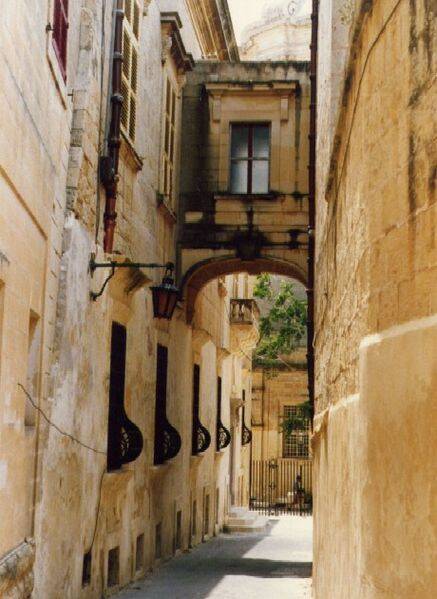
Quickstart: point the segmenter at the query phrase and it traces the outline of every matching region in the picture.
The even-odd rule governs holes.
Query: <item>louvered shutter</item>
[[[124,19],[123,42],[123,60],[122,83],[123,107],[122,109],[121,122],[123,132],[132,143],[135,141],[136,129],[137,96],[138,74],[138,48],[140,23],[140,9],[137,0],[125,0],[124,7],[125,16]]]
[[[64,81],[66,80],[67,48],[68,24],[68,0],[55,0],[54,3],[53,26],[53,32],[52,39],[53,45],[59,64]]]

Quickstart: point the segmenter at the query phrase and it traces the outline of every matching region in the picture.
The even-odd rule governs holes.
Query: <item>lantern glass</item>
[[[155,318],[171,320],[176,306],[179,292],[175,285],[172,276],[165,275],[162,282],[160,285],[152,287],[153,309]]]

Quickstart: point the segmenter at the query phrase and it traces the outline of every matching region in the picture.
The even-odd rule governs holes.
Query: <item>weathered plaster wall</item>
[[[40,419],[19,384],[24,386],[37,406],[46,407],[49,365],[53,343],[62,231],[64,217],[66,176],[70,136],[71,102],[52,49],[50,32],[46,32],[49,8],[46,3],[37,3],[30,12],[26,2],[4,4],[0,20],[0,111],[2,118],[0,133],[0,515],[0,596],[5,597],[28,597],[33,585],[34,535],[34,512],[38,481],[38,439]],[[78,10],[71,10],[71,26],[77,28]]]
[[[437,584],[431,558],[435,553],[436,512],[432,499],[436,492],[431,458],[436,452],[435,419],[437,329],[436,325],[437,265],[435,238],[436,209],[435,186],[436,167],[434,114],[435,94],[435,6],[422,0],[357,3],[348,46],[352,59],[346,66],[347,77],[332,151],[319,154],[316,277],[316,408],[314,448],[315,462],[315,549],[314,590],[316,598],[432,598]],[[321,3],[319,111],[325,110],[328,101],[322,81],[342,72],[342,66],[324,63],[323,40],[339,23],[333,18],[333,3]],[[322,115],[319,144],[327,133]]]
[[[105,260],[101,247],[104,192],[97,184],[98,156],[104,149],[104,137],[111,23],[111,9],[104,13],[105,34],[102,38],[101,3],[89,1],[81,14],[69,53],[79,55],[68,81],[73,92],[72,123],[67,175],[68,212],[63,232],[60,286],[57,295],[56,332],[45,411],[53,423],[69,436],[45,425],[40,439],[45,455],[42,463],[36,532],[35,597],[57,598],[61,588],[63,598],[93,598],[116,590],[175,553],[177,511],[182,512],[180,549],[186,549],[222,527],[230,504],[229,449],[215,454],[216,385],[218,369],[217,352],[230,337],[228,313],[225,308],[227,292],[219,294],[216,281],[199,294],[196,310],[201,314],[218,314],[217,320],[210,317],[201,322],[203,344],[193,343],[193,328],[185,323],[185,312],[178,308],[171,323],[154,322],[150,289],[143,284],[161,280],[162,271],[144,271],[140,284],[127,294],[127,284],[138,281],[127,272],[119,270],[97,302],[91,302],[89,293],[100,288],[109,271],[99,270],[91,278],[88,266],[91,252],[97,252],[98,260]],[[162,126],[162,92],[164,72],[159,6],[152,1],[141,22],[136,140],[133,148],[124,138],[121,146],[114,257],[153,262],[171,259],[175,223],[157,210]],[[136,461],[116,471],[108,472],[106,463],[111,324],[114,320],[127,328],[127,354],[125,406],[128,417],[141,429],[145,449]],[[161,466],[153,466],[157,342],[166,345],[169,351],[167,417],[182,437],[182,449],[176,458]],[[192,401],[192,371],[195,358],[201,362],[201,420],[212,434],[212,445],[201,458],[191,457]],[[224,381],[223,422],[229,426],[231,383],[243,365],[230,355],[220,365]],[[108,567],[109,550],[119,547],[119,580],[110,586]],[[82,579],[84,555],[91,551],[91,581],[83,585]],[[238,452],[235,457],[238,471],[248,477],[248,451],[244,451],[244,464]],[[144,560],[136,564],[136,539],[144,534]],[[202,531],[204,498],[208,492],[210,505],[207,530]],[[192,498],[197,500],[197,534],[192,535]],[[161,557],[157,556],[156,526],[161,524]],[[216,488],[221,489],[219,515],[215,517]],[[229,277],[223,287],[230,287],[234,278]],[[188,16],[181,14],[184,26]],[[250,415],[250,395],[247,400]]]

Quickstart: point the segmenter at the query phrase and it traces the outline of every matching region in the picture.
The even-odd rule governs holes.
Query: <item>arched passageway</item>
[[[196,263],[188,269],[183,278],[181,284],[181,294],[185,304],[187,322],[189,323],[193,320],[195,303],[199,292],[207,283],[216,278],[226,275],[244,272],[250,275],[258,275],[262,273],[267,273],[279,275],[290,278],[295,279],[304,285],[306,284],[306,274],[303,266],[297,262],[290,262],[267,257],[261,257],[250,260],[242,260],[233,256],[229,256],[218,259],[209,259]]]

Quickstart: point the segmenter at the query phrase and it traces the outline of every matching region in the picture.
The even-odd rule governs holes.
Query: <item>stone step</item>
[[[249,523],[241,524],[237,524],[230,518],[224,527],[224,531],[229,533],[236,532],[262,532],[265,530],[268,520],[267,518],[260,516]]]
[[[227,521],[235,525],[249,525],[255,522],[257,518],[255,517],[229,517]]]
[[[238,506],[231,509],[224,528],[225,532],[262,532],[266,527],[268,519],[265,517],[259,515],[256,511],[252,511],[247,508]]]

